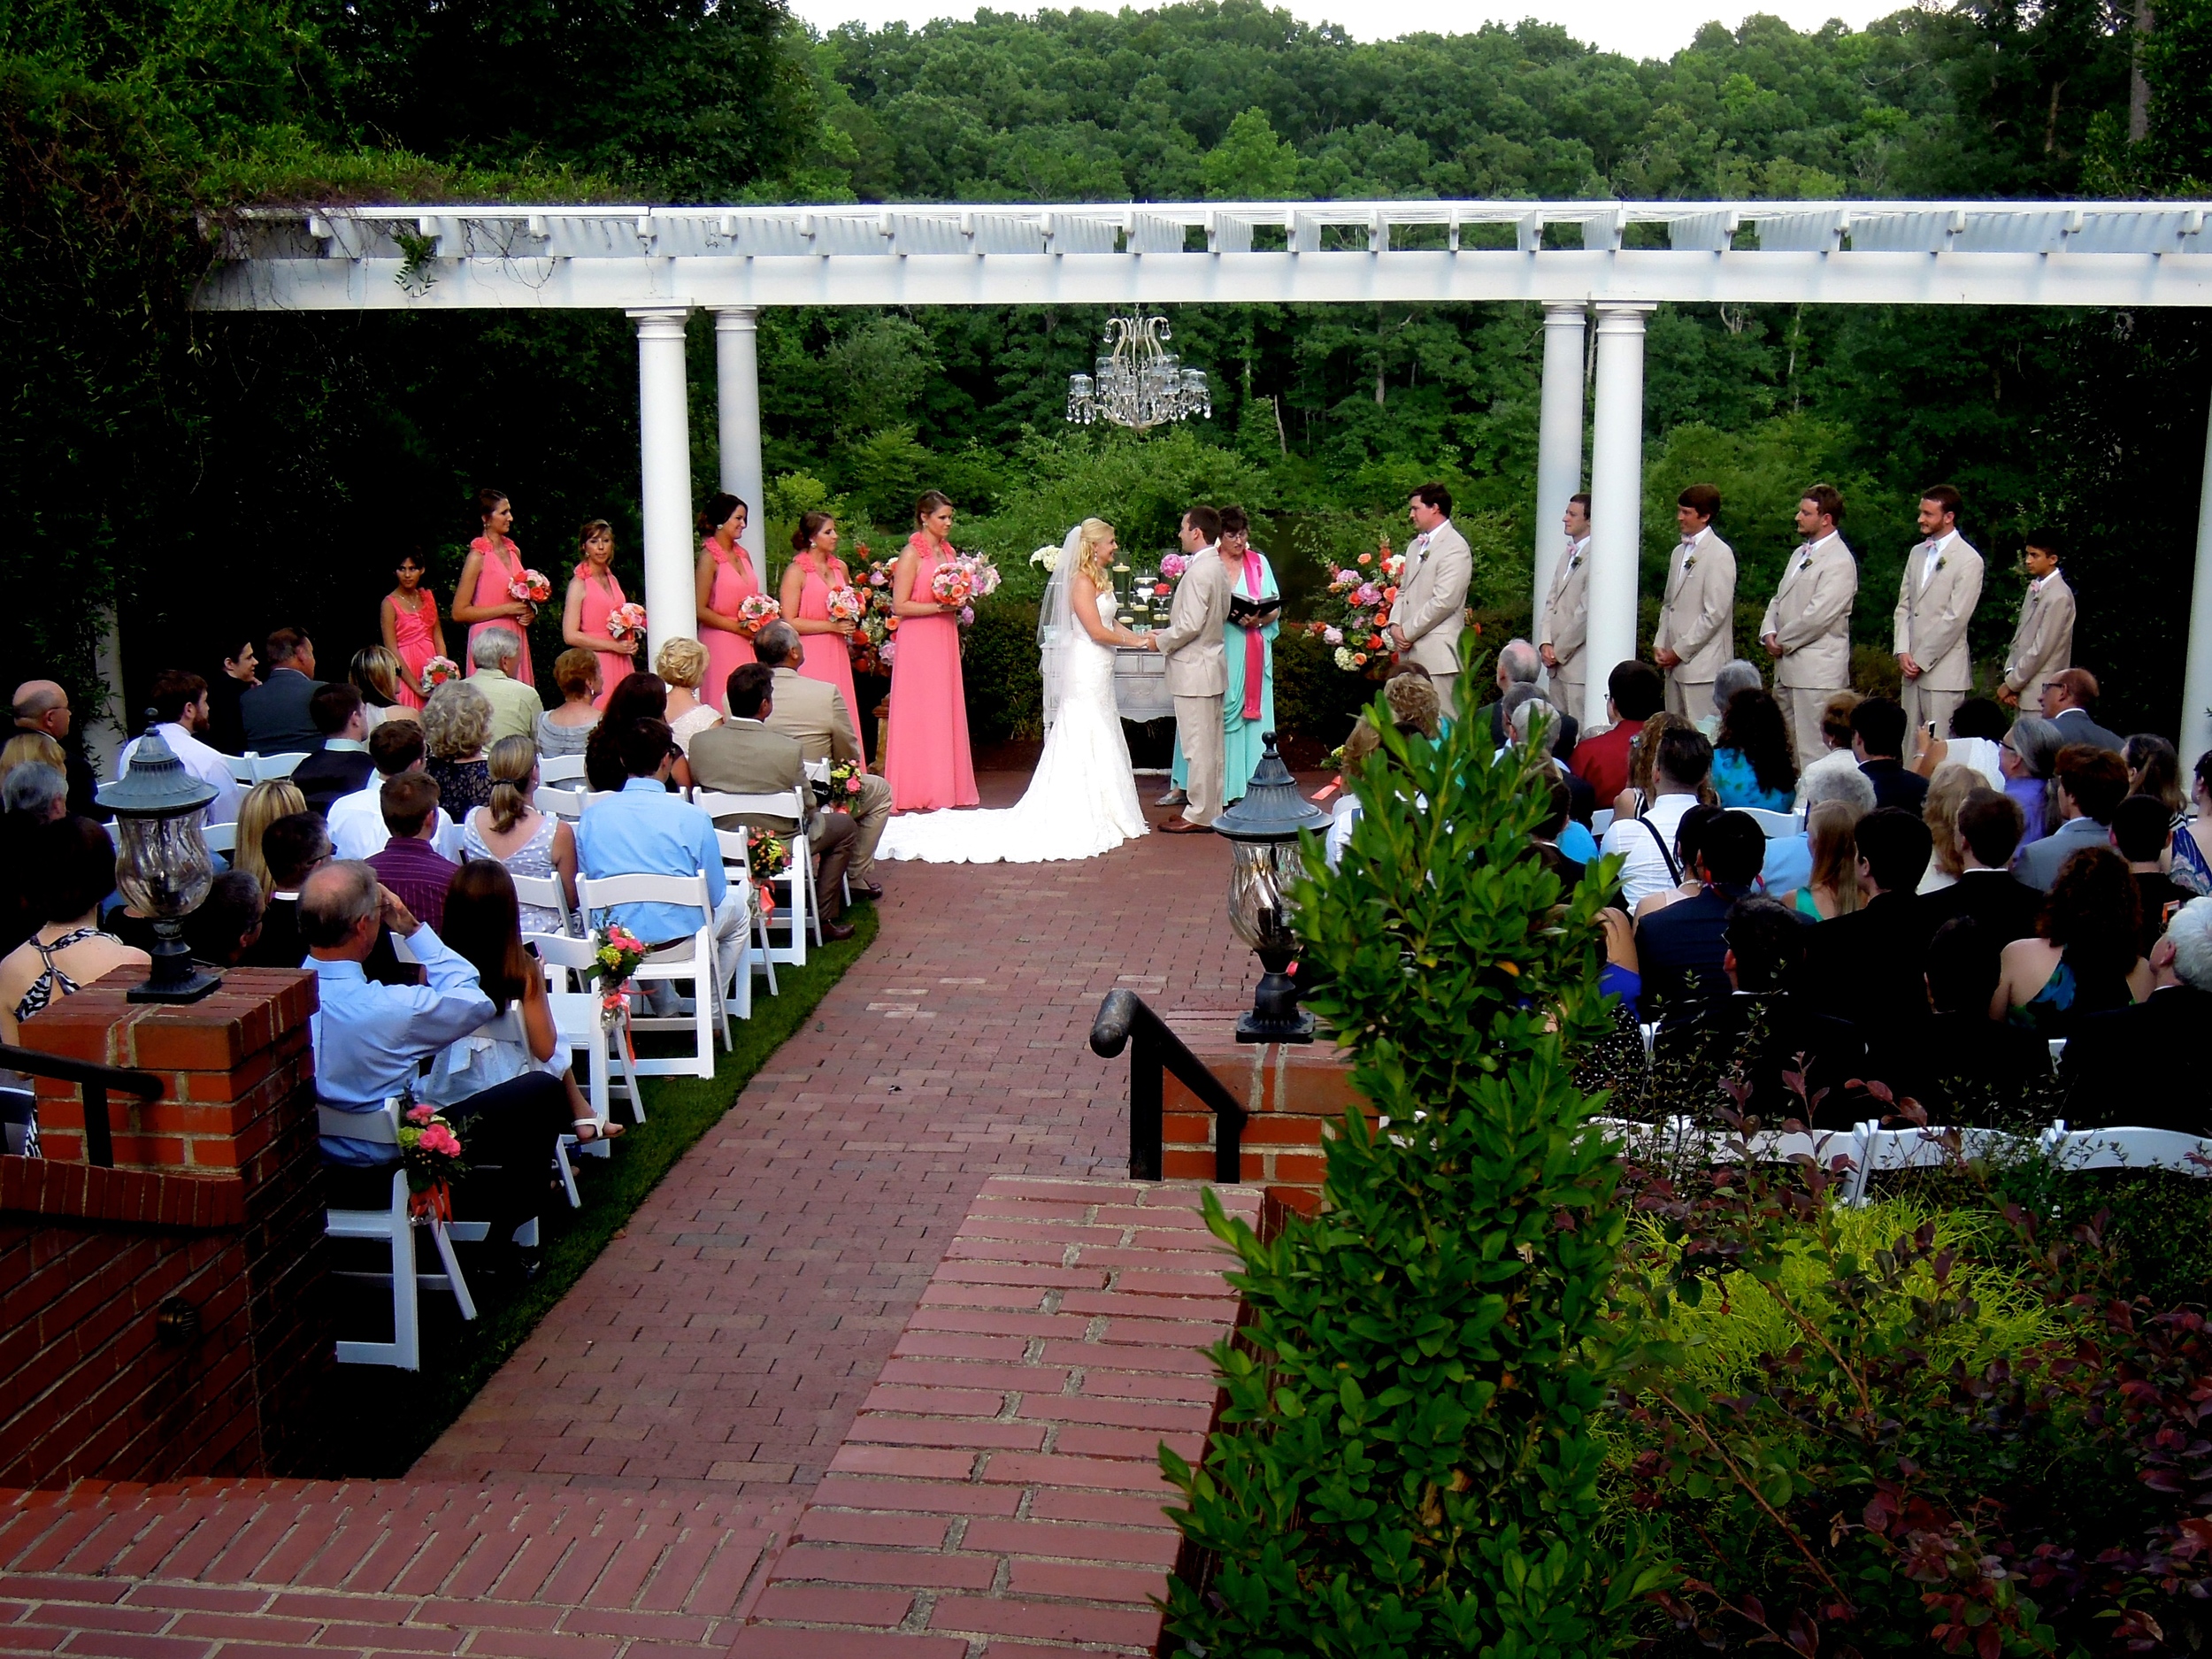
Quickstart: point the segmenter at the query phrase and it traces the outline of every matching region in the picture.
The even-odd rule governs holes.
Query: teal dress
[[[1235,802],[1244,795],[1263,752],[1263,735],[1275,729],[1271,643],[1279,633],[1280,619],[1257,630],[1261,678],[1256,718],[1243,718],[1248,698],[1248,642],[1256,631],[1225,623],[1226,686],[1224,700],[1225,741],[1225,802]],[[1249,569],[1240,572],[1233,592],[1245,600],[1279,599],[1279,589],[1271,564],[1256,551],[1260,574],[1259,592],[1250,592]]]

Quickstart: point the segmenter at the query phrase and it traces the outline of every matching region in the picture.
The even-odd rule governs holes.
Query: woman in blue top
[[[1715,746],[1712,779],[1720,806],[1730,809],[1753,808],[1784,812],[1793,810],[1798,774],[1786,723],[1776,698],[1763,688],[1746,688],[1730,698]]]

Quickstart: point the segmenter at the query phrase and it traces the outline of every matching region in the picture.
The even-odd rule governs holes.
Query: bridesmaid
[[[898,618],[889,700],[887,752],[882,765],[896,810],[926,810],[979,805],[972,763],[960,663],[957,606],[940,603],[930,597],[934,570],[955,555],[949,539],[954,516],[953,504],[944,494],[932,489],[918,499],[916,511],[917,530],[897,559],[894,576],[894,615]]]
[[[396,587],[380,603],[380,620],[383,646],[398,655],[407,671],[397,690],[399,700],[407,707],[419,709],[426,699],[419,688],[422,672],[431,657],[448,655],[434,593],[421,585],[426,568],[411,553],[403,555],[396,571]]]
[[[479,491],[478,503],[483,533],[471,543],[457,587],[452,619],[470,624],[469,644],[488,627],[503,628],[518,636],[520,650],[511,677],[534,687],[527,630],[536,613],[535,606],[512,598],[509,587],[525,567],[518,547],[506,534],[514,520],[511,503],[503,493],[488,488]],[[473,672],[472,655],[464,664],[465,671]]]
[[[643,649],[643,641],[635,637],[617,641],[608,634],[605,622],[610,612],[627,602],[611,568],[613,541],[611,526],[604,520],[591,520],[581,526],[579,534],[581,557],[567,589],[563,622],[563,638],[569,648],[592,651],[597,656],[602,688],[594,704],[603,710],[611,688],[634,671],[634,659]]]
[[[849,641],[857,629],[855,622],[832,619],[828,610],[831,593],[851,588],[847,566],[835,556],[840,534],[830,515],[813,511],[803,514],[791,539],[795,554],[780,583],[780,601],[785,619],[803,636],[812,641],[797,672],[830,685],[841,692],[855,733],[862,732],[853,675]]]
[[[749,634],[736,616],[743,598],[763,591],[749,554],[739,541],[749,518],[746,503],[726,493],[712,496],[700,518],[703,538],[695,573],[698,636],[708,649],[709,661],[704,685],[711,706],[726,714],[726,690],[728,676],[738,666],[756,660]]]

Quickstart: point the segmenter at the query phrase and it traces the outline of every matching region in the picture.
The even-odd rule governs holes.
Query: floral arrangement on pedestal
[[[1340,671],[1362,673],[1387,661],[1390,648],[1384,631],[1391,607],[1398,595],[1397,582],[1403,557],[1384,548],[1359,554],[1352,566],[1329,565],[1329,583],[1317,603],[1323,616],[1297,625],[1333,648],[1333,660]]]
[[[858,626],[849,644],[856,673],[887,676],[895,657],[895,634],[899,620],[892,610],[894,559],[871,560],[865,541],[856,546],[855,591],[860,603]]]
[[[456,1131],[432,1103],[413,1102],[411,1093],[403,1096],[397,1140],[409,1187],[411,1214],[433,1217],[444,1223],[452,1221],[449,1184],[466,1173],[463,1146]]]

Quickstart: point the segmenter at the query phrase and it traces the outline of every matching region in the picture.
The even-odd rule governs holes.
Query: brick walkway
[[[708,1136],[673,1169],[626,1230],[403,1484],[256,1483],[34,1497],[0,1512],[0,1647],[151,1659],[202,1659],[250,1641],[332,1652],[432,1651],[520,1659],[613,1659],[626,1649],[725,1647],[764,1578],[759,1569],[811,1495],[982,1182],[994,1174],[1121,1176],[1125,1168],[1125,1065],[1091,1056],[1084,1041],[1101,996],[1120,983],[1163,1008],[1233,1008],[1249,994],[1251,963],[1223,918],[1228,852],[1217,838],[1153,836],[1094,862],[1025,866],[887,866],[880,936]],[[1025,780],[1000,773],[982,780],[987,804],[1011,801]]]

